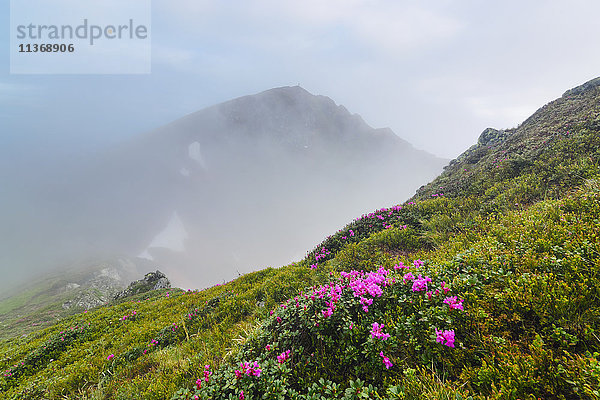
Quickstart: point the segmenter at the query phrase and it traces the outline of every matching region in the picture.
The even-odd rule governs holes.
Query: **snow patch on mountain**
[[[179,171],[179,173],[183,176],[187,177],[190,176],[190,171],[186,168],[182,167]]]
[[[188,234],[183,223],[180,218],[177,212],[174,212],[165,228],[161,232],[157,234],[148,246],[138,257],[153,260],[150,250],[153,248],[165,248],[173,251],[180,252],[185,251],[185,242],[188,238]]]
[[[206,163],[202,155],[201,150],[200,143],[196,141],[195,141],[188,146],[188,152],[189,158],[197,162],[203,169],[207,169]]]

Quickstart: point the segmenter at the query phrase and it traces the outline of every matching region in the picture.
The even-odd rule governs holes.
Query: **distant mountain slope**
[[[283,87],[236,99],[196,112],[148,134],[138,137],[84,162],[77,160],[70,164],[69,170],[51,171],[26,192],[24,200],[15,205],[2,228],[12,229],[2,249],[3,265],[41,264],[70,257],[107,256],[114,254],[139,255],[157,261],[176,285],[207,286],[265,266],[282,264],[303,257],[305,249],[355,215],[409,197],[422,182],[434,178],[447,161],[415,149],[388,129],[374,129],[327,97],[313,95],[299,87]],[[24,242],[34,251],[24,251]]]
[[[155,263],[142,259],[129,259],[125,257],[117,257],[113,259],[94,260],[90,259],[71,264],[63,270],[41,275],[9,290],[3,291],[0,297],[0,339],[5,339],[30,333],[52,325],[66,317],[98,306],[107,303],[133,280],[139,278],[143,273],[156,269]]]

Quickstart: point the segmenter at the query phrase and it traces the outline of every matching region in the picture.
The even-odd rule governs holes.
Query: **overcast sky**
[[[10,75],[9,70],[9,36],[6,28],[0,35],[0,155],[4,162],[33,154],[57,153],[65,157],[140,134],[192,112],[226,100],[280,86],[299,84],[312,93],[325,95],[363,117],[372,127],[388,127],[418,148],[452,159],[474,143],[485,127],[506,128],[515,127],[538,108],[562,94],[566,90],[600,75],[600,36],[597,31],[600,2],[593,0],[536,1],[518,0],[492,1],[311,0],[295,1],[273,0],[152,0],[152,74],[143,75]],[[9,1],[2,1],[0,25],[9,26]]]

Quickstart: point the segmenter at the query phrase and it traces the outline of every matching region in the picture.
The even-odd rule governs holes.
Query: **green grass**
[[[74,312],[62,309],[62,304],[66,301],[70,299],[69,295],[62,294],[53,289],[59,281],[55,279],[52,279],[35,285],[31,288],[27,288],[18,292],[13,296],[0,300],[0,339],[6,339],[21,335],[25,335],[43,328],[53,325],[56,321]]]

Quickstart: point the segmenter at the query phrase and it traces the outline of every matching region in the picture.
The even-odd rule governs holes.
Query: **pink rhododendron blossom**
[[[441,287],[444,292],[444,294],[447,294],[450,289],[447,285],[446,287],[446,283],[444,280],[441,284]]]
[[[441,343],[449,347],[454,348],[455,335],[455,331],[454,330],[450,330],[438,331],[437,329],[435,330],[436,336],[436,342]]]
[[[379,338],[383,340],[387,340],[390,336],[391,335],[382,332],[382,328],[383,329],[385,325],[384,324],[380,325],[376,322],[372,324],[372,329],[371,334],[373,338]]]
[[[464,310],[463,307],[463,299],[458,300],[456,296],[449,296],[451,297],[447,297],[444,301],[444,303],[449,305],[450,309],[455,309]]]
[[[394,269],[397,270],[402,269],[406,269],[410,268],[409,266],[405,266],[402,262],[400,262],[394,266]]]
[[[282,355],[277,356],[277,360],[280,364],[285,362],[285,361],[289,359],[291,350],[288,350],[282,353],[280,354]]]
[[[365,298],[366,297],[361,297],[360,300],[361,305],[362,303],[362,308],[364,312],[368,312],[368,306],[372,304],[373,303],[373,299]]]
[[[427,283],[432,281],[429,277],[422,277],[420,274],[418,278],[414,280],[413,284],[412,289],[413,292],[422,291],[427,291],[428,288]]]
[[[322,313],[325,318],[327,318],[333,315],[334,308],[332,307],[330,307],[322,311]]]
[[[389,358],[384,355],[383,352],[380,352],[379,355],[384,359],[382,360],[387,370],[393,366],[393,364],[389,359]]]
[[[247,375],[251,375],[256,377],[260,377],[262,371],[257,361],[254,361],[253,366],[248,369],[247,374]]]
[[[209,365],[205,365],[204,368],[203,374],[204,376],[204,380],[207,382],[209,382],[209,377],[210,379],[211,372],[209,371],[210,367]]]
[[[240,369],[234,371],[236,379],[240,379],[244,375],[260,377],[262,371],[257,361],[254,361],[253,365],[251,365],[247,362],[240,363]],[[207,375],[205,370],[205,380],[207,379]]]

